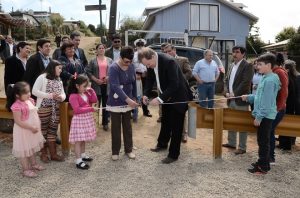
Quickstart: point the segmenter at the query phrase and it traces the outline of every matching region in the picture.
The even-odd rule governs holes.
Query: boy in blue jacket
[[[260,56],[257,60],[257,64],[259,73],[264,74],[258,86],[257,90],[256,95],[243,95],[242,99],[250,103],[254,103],[254,110],[251,112],[254,118],[254,126],[258,127],[257,132],[257,142],[259,147],[258,152],[259,157],[257,162],[251,164],[253,168],[247,170],[251,173],[257,175],[266,174],[270,169],[270,161],[269,157],[270,145],[270,134],[273,120],[275,119],[277,113],[276,100],[277,94],[280,87],[280,81],[278,76],[272,72],[272,68],[273,68],[276,62],[276,58],[273,54],[267,53]]]

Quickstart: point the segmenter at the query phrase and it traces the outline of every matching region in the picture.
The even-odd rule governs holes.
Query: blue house
[[[188,35],[188,46],[191,46],[205,48],[210,48],[215,51],[220,53],[224,53],[226,49],[230,50],[235,45],[239,45],[246,46],[246,39],[249,34],[249,27],[251,23],[255,22],[259,19],[252,14],[244,10],[245,5],[238,3],[234,3],[233,1],[221,0],[180,0],[164,7],[146,8],[143,14],[146,18],[143,26],[143,30],[166,32],[182,32],[181,38],[185,31]],[[166,39],[172,39],[180,36],[168,33],[148,33],[145,38],[148,39],[158,37]]]

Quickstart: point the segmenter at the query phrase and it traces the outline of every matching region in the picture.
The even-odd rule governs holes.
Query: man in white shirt
[[[245,47],[239,46],[235,46],[232,50],[232,54],[234,62],[229,69],[229,71],[225,79],[224,91],[226,98],[236,97],[244,95],[250,94],[251,85],[251,81],[254,74],[254,69],[244,58],[246,51]],[[232,108],[238,110],[249,111],[249,104],[246,102],[241,100],[241,97],[236,99],[229,99],[227,103],[229,108]],[[239,132],[239,143],[238,148],[235,152],[236,155],[246,153],[247,132]],[[237,132],[233,131],[228,131],[228,143],[221,145],[228,148],[236,149],[237,139],[236,141],[237,136]]]

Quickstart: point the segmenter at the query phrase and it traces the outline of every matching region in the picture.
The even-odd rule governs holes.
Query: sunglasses
[[[115,41],[113,42],[115,43],[121,43],[121,41],[119,40]]]

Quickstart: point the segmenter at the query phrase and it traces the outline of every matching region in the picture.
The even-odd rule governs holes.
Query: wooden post
[[[64,154],[69,154],[70,149],[69,140],[69,118],[68,107],[68,103],[66,102],[62,102],[60,106],[60,130],[62,146],[62,150]]]
[[[223,109],[214,109],[214,120],[213,137],[213,156],[215,159],[222,158],[222,146],[223,128]]]

